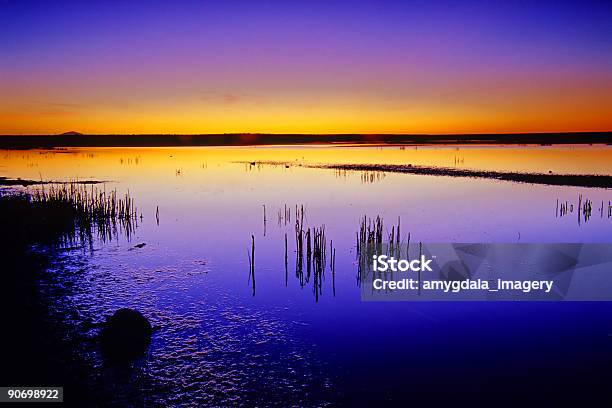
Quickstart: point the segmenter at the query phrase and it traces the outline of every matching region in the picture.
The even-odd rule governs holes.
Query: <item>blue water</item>
[[[110,242],[95,242],[93,253],[84,248],[65,252],[50,269],[41,287],[53,296],[52,286],[68,288],[69,296],[54,297],[54,318],[67,321],[82,344],[79,352],[93,368],[89,382],[103,389],[117,403],[160,406],[375,406],[383,401],[389,404],[426,406],[478,400],[496,406],[520,403],[531,406],[574,400],[601,407],[609,398],[606,392],[612,360],[612,304],[604,302],[499,303],[361,302],[356,272],[355,236],[361,215],[383,216],[388,227],[400,217],[404,234],[410,233],[414,242],[611,242],[612,220],[599,214],[579,225],[576,218],[555,215],[556,199],[576,201],[580,193],[598,203],[612,199],[609,190],[526,185],[495,181],[389,174],[368,183],[358,174],[339,177],[333,170],[269,167],[254,170],[226,159],[212,160],[205,150],[160,152],[169,162],[159,160],[160,149],[139,153],[139,164],[128,167],[114,159],[122,152],[93,150],[91,159],[81,150],[72,157],[80,176],[109,180],[105,188],[129,189],[144,217],[130,241],[123,235]],[[148,354],[130,367],[115,368],[105,361],[95,340],[105,316],[122,307],[138,308],[156,327]],[[307,227],[325,225],[328,245],[332,239],[337,252],[335,275],[327,268],[317,297],[311,280],[302,286],[295,272],[295,207],[304,205]],[[251,235],[255,236],[255,291],[248,271]],[[53,158],[32,159],[36,171],[61,172],[52,166]],[[291,223],[277,218],[286,203],[292,211]],[[285,271],[284,233],[288,235],[288,267]],[[154,216],[157,206],[160,210],[159,226]],[[267,206],[265,227],[262,206]],[[69,152],[60,159],[70,161]]]

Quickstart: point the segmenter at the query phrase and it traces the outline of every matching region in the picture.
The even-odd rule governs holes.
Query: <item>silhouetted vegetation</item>
[[[107,192],[96,187],[73,183],[41,186],[29,192],[23,193],[3,193],[0,197],[0,218],[3,225],[14,234],[11,240],[11,245],[19,244],[24,245],[40,244],[58,246],[91,245],[93,236],[97,235],[101,240],[109,240],[120,233],[124,233],[129,238],[137,224],[137,212],[133,200],[128,193],[120,197],[115,190]]]
[[[401,221],[399,217],[397,225],[391,225],[391,231],[385,236],[384,224],[382,216],[378,215],[374,218],[370,218],[364,215],[359,222],[359,229],[356,235],[357,285],[360,286],[364,278],[370,273],[372,256],[386,253],[397,258],[402,257],[402,248],[404,244],[401,235]],[[407,257],[409,253],[410,237],[410,233],[408,233],[405,248],[405,254]],[[385,239],[388,245],[384,246]]]
[[[565,218],[576,210],[577,223],[580,225],[587,222],[593,218],[593,209],[595,204],[588,197],[584,197],[580,193],[576,204],[566,200],[561,202],[558,198],[556,201],[555,217],[561,219]],[[607,203],[601,200],[601,205],[595,210],[599,213],[600,219],[608,219],[612,218],[612,202],[608,201]]]

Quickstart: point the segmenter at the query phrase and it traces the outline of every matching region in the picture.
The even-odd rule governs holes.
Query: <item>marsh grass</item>
[[[385,253],[396,258],[401,258],[404,244],[401,234],[401,221],[398,216],[397,225],[392,225],[390,232],[385,233],[383,217],[378,215],[374,218],[370,218],[364,215],[359,222],[359,229],[356,235],[356,257],[358,267],[356,280],[359,287],[364,278],[368,276],[371,271],[371,260],[374,255]],[[408,233],[405,248],[405,255],[407,258],[409,254],[410,238],[410,233]],[[383,245],[385,237],[388,245]]]
[[[572,202],[556,200],[555,217],[559,219],[563,218],[570,214],[573,214],[576,208],[576,213],[578,225],[585,223],[592,219],[594,205],[599,214],[601,219],[608,219],[612,218],[612,204],[609,200],[607,204],[602,200],[599,210],[590,198],[584,197],[580,194],[576,205]]]
[[[248,281],[251,286],[252,286],[252,296],[255,296],[256,291],[255,278],[255,239],[254,235],[251,235],[252,244],[251,245],[251,252],[247,251],[249,262],[249,277]]]
[[[92,185],[88,186],[74,182],[57,184],[45,185],[23,192],[12,192],[0,194],[0,216],[3,225],[7,227],[5,234],[10,234],[19,243],[27,245],[42,244],[64,247],[69,246],[92,246],[94,235],[104,241],[110,240],[122,233],[129,239],[137,224],[137,209],[129,192],[121,196],[114,190],[108,192]],[[9,237],[4,236],[3,240],[9,241]]]

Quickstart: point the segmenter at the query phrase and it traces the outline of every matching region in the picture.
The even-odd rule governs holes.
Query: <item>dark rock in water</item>
[[[152,330],[151,324],[141,313],[132,309],[124,308],[118,310],[110,317],[106,321],[102,330],[101,335],[102,348],[104,353],[108,358],[120,360],[129,360],[137,357],[145,352],[150,342]]]

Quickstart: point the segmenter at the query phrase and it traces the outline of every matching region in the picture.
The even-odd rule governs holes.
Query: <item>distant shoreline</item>
[[[443,167],[390,164],[311,164],[276,161],[258,161],[254,162],[236,162],[253,165],[264,165],[339,170],[399,173],[416,175],[439,176],[466,178],[475,178],[544,185],[602,188],[612,188],[612,176],[595,174],[559,174],[551,173],[507,172],[490,170],[460,169]]]
[[[427,145],[487,144],[506,145],[552,145],[575,144],[603,144],[612,145],[612,131],[605,132],[539,133],[501,134],[449,134],[439,135],[417,134],[385,134],[381,135],[345,134],[212,134],[186,135],[154,134],[130,135],[123,134],[93,135],[70,134],[66,135],[10,135],[0,136],[0,149],[21,149],[79,147],[168,147],[191,146],[244,146],[267,145],[346,145],[350,144]]]

